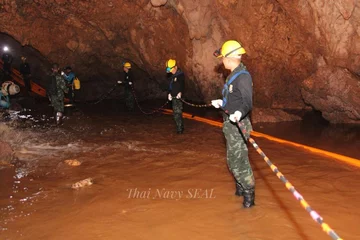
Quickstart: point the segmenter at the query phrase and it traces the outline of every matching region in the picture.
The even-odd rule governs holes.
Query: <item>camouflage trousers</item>
[[[250,163],[249,164],[248,150],[247,145],[237,125],[231,122],[228,118],[223,124],[223,132],[226,139],[227,151],[227,161],[228,167],[231,172],[238,183],[241,184],[244,189],[250,189],[255,187],[255,181]],[[243,123],[248,135],[252,130],[252,126],[250,121],[248,117],[247,117],[240,122]]]
[[[64,110],[64,100],[63,96],[60,97],[56,95],[54,95],[50,97],[51,101],[51,105],[53,106],[55,112],[62,112],[63,114]]]
[[[134,97],[132,93],[131,89],[125,89],[125,102],[127,110],[132,111],[134,110],[134,106],[135,102]]]
[[[173,98],[172,101],[172,106],[174,119],[176,124],[176,128],[178,132],[180,132],[184,130],[183,117],[182,115],[183,105],[182,101],[179,99]]]

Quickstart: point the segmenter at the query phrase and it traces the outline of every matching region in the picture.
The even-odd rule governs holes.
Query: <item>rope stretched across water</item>
[[[246,140],[246,141],[250,142],[259,154],[263,157],[264,161],[268,164],[271,169],[276,175],[285,185],[286,187],[294,196],[300,203],[303,208],[308,212],[314,221],[320,224],[324,232],[326,232],[332,239],[337,240],[342,240],[330,226],[324,222],[322,217],[310,207],[310,206],[305,200],[303,197],[295,188],[285,177],[278,169],[270,160],[251,137],[250,137],[246,139],[245,137],[247,132],[242,122],[237,122],[237,124],[241,131],[243,136]]]
[[[107,98],[108,96],[109,95],[115,90],[118,84],[115,84],[108,92],[104,94],[94,103],[92,104],[97,104]]]
[[[135,93],[134,89],[132,85],[130,85],[131,87],[131,91],[137,105],[139,109],[143,114],[148,115],[149,115],[162,111],[162,110],[168,103],[168,101],[167,101],[159,108],[155,109],[150,112],[145,112],[141,107],[139,103],[135,94]],[[104,94],[94,103],[92,104],[97,104],[104,100],[105,99],[115,90],[118,85],[117,82],[108,92]]]
[[[137,105],[137,106],[142,113],[146,115],[151,115],[156,113],[162,111],[164,107],[168,104],[169,101],[167,101],[160,107],[153,110],[149,112],[145,112],[140,105],[136,96],[134,89],[132,85],[129,86],[131,86],[132,94],[134,98]]]
[[[180,98],[181,101],[186,104],[193,107],[203,108],[207,107],[211,107],[212,106],[211,102],[210,104],[196,104],[190,103],[185,100],[182,98]]]

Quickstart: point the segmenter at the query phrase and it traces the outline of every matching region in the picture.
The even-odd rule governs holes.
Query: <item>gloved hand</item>
[[[172,101],[172,97],[170,93],[168,95],[168,100],[171,101]]]
[[[179,92],[176,97],[178,99],[180,99],[182,94],[183,93]]]
[[[121,81],[117,81],[118,84],[121,84],[123,82]]]
[[[235,122],[236,122],[240,121],[242,114],[240,111],[235,111],[234,113],[229,116],[230,121]]]
[[[64,75],[65,74],[62,70],[61,73],[61,75]]]
[[[215,99],[217,100],[212,100],[211,102],[212,106],[214,106],[216,108],[220,108],[222,106],[223,102],[223,100],[219,99]]]
[[[132,82],[127,83],[130,85],[132,85]]]

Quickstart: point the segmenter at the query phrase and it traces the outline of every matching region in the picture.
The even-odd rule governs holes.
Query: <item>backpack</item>
[[[78,77],[75,77],[73,82],[74,84],[74,88],[77,90],[81,89],[80,88],[80,81]]]

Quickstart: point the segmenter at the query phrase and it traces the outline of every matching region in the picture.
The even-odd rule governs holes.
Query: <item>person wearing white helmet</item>
[[[172,74],[170,78],[170,82],[168,94],[168,100],[172,102],[172,106],[174,118],[176,125],[177,134],[182,134],[184,131],[184,126],[182,114],[183,106],[181,99],[184,89],[185,76],[183,71],[177,66],[176,60],[172,59],[169,59],[166,63],[166,72]]]
[[[252,99],[253,89],[252,78],[244,65],[241,61],[242,55],[247,53],[240,43],[234,40],[229,40],[224,43],[220,49],[215,51],[214,54],[216,57],[221,58],[225,68],[231,71],[230,75],[227,78],[222,93],[224,98],[220,99],[212,100],[212,105],[216,108],[221,108],[225,111],[223,127],[223,132],[226,139],[227,149],[227,164],[235,180],[235,184],[236,188],[235,195],[244,197],[243,208],[249,208],[255,205],[255,181],[252,169],[249,161],[247,144],[245,140],[249,137],[252,127],[249,117],[250,112],[252,109]],[[246,136],[243,136],[237,124],[237,122],[243,125],[247,131]]]

